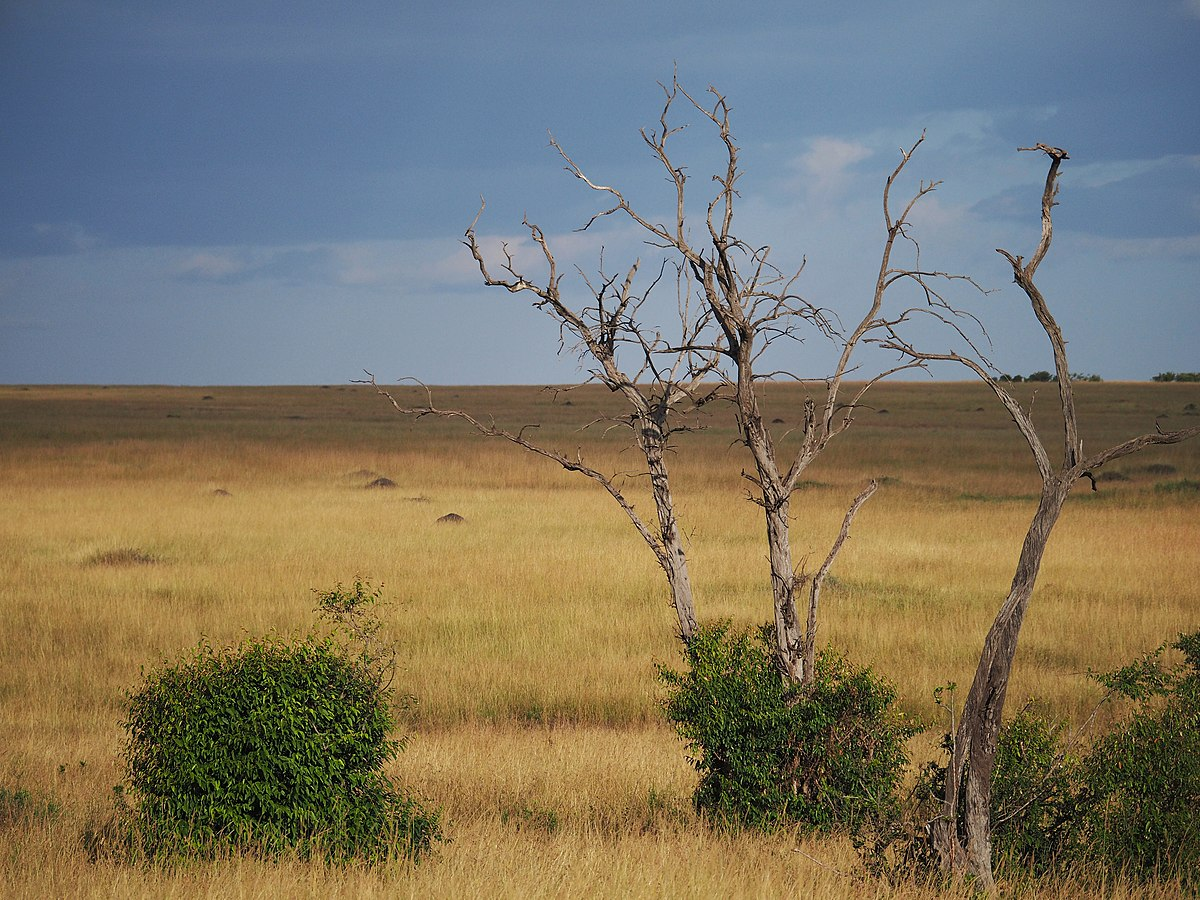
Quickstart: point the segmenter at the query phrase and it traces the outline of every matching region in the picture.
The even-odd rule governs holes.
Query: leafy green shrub
[[[868,669],[856,669],[843,657],[827,650],[818,655],[814,682],[806,686],[786,682],[775,667],[770,641],[765,632],[733,631],[728,621],[699,629],[683,653],[690,670],[682,673],[659,666],[659,677],[668,690],[664,711],[693,754],[691,761],[701,776],[693,798],[697,810],[719,824],[767,829],[780,826],[799,826],[804,829],[857,831],[890,820],[897,812],[896,788],[907,760],[905,742],[915,731],[894,708],[895,689]]]
[[[1066,723],[1052,721],[1038,714],[1028,703],[1000,732],[992,782],[992,835],[995,854],[1002,864],[1015,862],[1021,869],[1044,873],[1064,854],[1075,837],[1078,811],[1079,760],[1067,751]]]
[[[334,860],[380,860],[399,853],[418,859],[439,837],[438,819],[399,789],[382,769],[402,748],[404,741],[388,737],[396,723],[390,686],[371,643],[352,650],[345,626],[323,636],[313,633],[292,641],[273,636],[246,640],[237,648],[216,649],[204,641],[189,656],[144,675],[144,685],[126,698],[128,741],[124,753],[128,782],[126,813],[132,840],[151,856],[208,855],[231,850],[273,855],[291,849],[303,857],[318,855]],[[320,597],[326,615],[340,609],[347,623],[368,620],[362,609],[379,597],[358,581],[351,592],[336,588]]]
[[[1138,876],[1178,878],[1200,888],[1200,721],[1200,631],[1181,636],[1169,646],[1184,653],[1183,663],[1171,668],[1162,667],[1161,656],[1167,645],[1116,672],[1095,676],[1105,687],[1137,702],[1132,715],[1113,732],[1096,742],[1084,762],[1081,774],[1082,854],[1091,860],[1108,862]]]

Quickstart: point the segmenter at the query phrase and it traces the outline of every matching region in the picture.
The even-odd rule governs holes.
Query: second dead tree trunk
[[[1096,490],[1095,474],[1104,464],[1154,445],[1176,443],[1200,435],[1200,427],[1142,435],[1086,457],[1080,434],[1064,337],[1033,277],[1049,249],[1053,233],[1052,209],[1056,204],[1060,166],[1069,154],[1058,148],[1041,144],[1020,150],[1040,151],[1051,159],[1041,202],[1041,239],[1027,264],[1022,257],[999,249],[1012,268],[1014,280],[1025,294],[1053,352],[1062,426],[1062,459],[1057,467],[1052,463],[1030,415],[978,359],[953,352],[941,354],[921,352],[894,335],[880,344],[919,362],[950,361],[969,367],[996,395],[1029,446],[1042,482],[1038,505],[1025,536],[1010,589],[986,637],[958,725],[952,735],[952,747],[939,816],[931,823],[932,841],[944,870],[971,877],[986,891],[994,888],[991,834],[991,787],[1003,710],[1021,629],[1048,542],[1071,490],[1085,477]]]

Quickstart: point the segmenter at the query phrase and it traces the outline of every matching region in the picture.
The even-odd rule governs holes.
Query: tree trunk
[[[764,510],[768,547],[776,642],[775,661],[782,676],[800,684],[811,680],[811,673],[805,671],[803,650],[804,635],[795,600],[796,579],[790,543],[790,493],[780,474],[771,437],[763,421],[753,380],[753,358],[751,342],[744,335],[737,354],[738,375],[736,399],[739,429],[755,463],[756,477],[750,479],[760,490],[759,502]]]
[[[776,663],[784,677],[799,683],[811,681],[812,673],[805,670],[803,651],[804,637],[795,600],[795,575],[790,544],[789,502],[787,496],[778,496],[770,490],[764,497],[774,611],[776,642]]]
[[[973,876],[981,887],[990,890],[993,886],[990,815],[992,779],[999,729],[1020,632],[1048,541],[1071,487],[1074,478],[1069,474],[1052,479],[1044,487],[1036,512],[1028,530],[1008,596],[989,631],[954,740],[940,819],[934,823],[934,844],[945,869]],[[958,809],[961,797],[965,807],[960,835]]]
[[[678,622],[680,639],[686,644],[690,642],[697,628],[694,600],[686,554],[675,513],[669,478],[664,456],[667,441],[664,429],[652,419],[645,418],[634,425],[638,433],[637,439],[647,462],[653,496],[659,523],[659,547],[655,548],[659,562],[667,577]]]

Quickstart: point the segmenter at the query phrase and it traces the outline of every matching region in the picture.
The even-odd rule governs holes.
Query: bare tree
[[[621,488],[622,476],[605,473],[586,464],[578,452],[573,456],[540,445],[526,436],[532,425],[513,432],[460,410],[437,408],[427,388],[424,405],[404,404],[370,377],[370,383],[401,413],[417,417],[434,416],[465,421],[481,434],[502,438],[597,482],[616,501],[655,556],[667,579],[682,641],[689,642],[697,627],[694,598],[682,533],[675,510],[667,463],[672,436],[693,427],[690,415],[711,398],[713,388],[703,383],[713,368],[713,358],[689,349],[671,349],[661,333],[643,322],[641,309],[664,277],[664,267],[644,287],[638,288],[639,260],[621,275],[610,275],[602,267],[595,281],[580,274],[588,300],[576,309],[564,299],[558,263],[543,230],[526,219],[524,224],[546,267],[540,282],[520,272],[508,244],[502,245],[500,269],[494,275],[475,232],[480,213],[465,232],[464,242],[478,265],[485,284],[533,296],[532,305],[551,316],[573,341],[582,362],[589,367],[587,380],[602,384],[625,400],[626,413],[604,420],[630,429],[633,442],[643,456],[657,517],[656,528],[644,519]],[[693,315],[684,296],[678,304],[678,331],[672,343],[690,347],[703,325],[703,317]]]
[[[749,497],[764,510],[778,669],[783,677],[805,684],[813,679],[820,594],[826,577],[849,534],[854,517],[878,487],[873,480],[852,500],[827,557],[812,575],[795,564],[791,540],[792,500],[805,471],[834,438],[849,427],[868,390],[881,379],[923,364],[911,358],[850,386],[847,379],[857,371],[856,352],[879,333],[892,334],[910,311],[884,315],[885,296],[897,285],[915,285],[927,311],[949,322],[958,314],[939,293],[938,282],[964,278],[921,267],[919,247],[909,232],[911,212],[940,183],[922,181],[897,214],[892,207],[892,191],[925,136],[902,153],[883,190],[884,243],[874,287],[860,318],[847,330],[835,315],[801,297],[794,289],[805,265],[786,272],[773,265],[770,246],[753,246],[735,234],[733,225],[741,168],[726,98],[710,86],[711,108],[699,103],[674,79],[666,86],[657,128],[642,129],[641,136],[674,187],[673,214],[663,223],[639,213],[618,188],[594,182],[552,136],[551,141],[570,173],[611,204],[588,219],[581,231],[614,214],[632,220],[663,261],[647,288],[635,289],[640,261],[618,276],[601,272],[595,283],[585,277],[587,303],[574,307],[564,300],[558,263],[543,230],[526,220],[524,224],[546,270],[541,280],[525,276],[506,244],[500,261],[489,263],[472,222],[464,239],[487,285],[531,295],[533,305],[550,315],[573,340],[593,379],[624,398],[627,412],[616,421],[629,428],[645,461],[659,524],[655,529],[643,521],[614,479],[573,458],[530,442],[524,429],[512,433],[461,411],[436,408],[430,395],[423,406],[404,405],[388,394],[397,410],[410,415],[459,418],[484,434],[501,437],[595,480],[618,502],[655,555],[670,584],[682,639],[688,642],[696,627],[693,594],[664,456],[673,433],[690,428],[690,413],[717,397],[733,404],[741,442],[748,448],[754,468],[742,474],[752,486]],[[832,373],[812,379],[815,388],[804,404],[798,448],[785,459],[761,409],[760,384],[778,378],[804,379],[790,372],[762,371],[764,356],[774,346],[809,336],[835,341],[839,351]],[[687,126],[675,122],[677,106],[687,106],[716,131],[724,156],[696,241],[688,213],[686,169],[672,158],[671,140]],[[675,282],[679,322],[670,341],[645,322],[646,299],[670,272]],[[896,265],[894,256],[900,241],[914,250],[914,265]],[[806,616],[800,613],[797,600],[805,591]]]
[[[742,473],[753,486],[751,498],[764,511],[773,602],[777,666],[785,677],[804,684],[812,681],[821,584],[847,536],[855,514],[876,489],[874,480],[852,502],[828,557],[812,578],[795,566],[791,542],[792,500],[805,470],[836,436],[848,428],[867,391],[881,379],[921,364],[911,359],[866,379],[843,396],[858,347],[882,330],[886,332],[906,318],[902,311],[889,320],[884,314],[885,295],[898,283],[916,284],[928,308],[947,320],[957,315],[936,288],[937,281],[963,277],[920,268],[917,244],[909,234],[909,217],[917,203],[939,185],[922,181],[898,215],[891,208],[893,188],[925,136],[905,151],[886,182],[883,194],[884,244],[875,285],[865,311],[853,329],[843,330],[833,315],[799,296],[793,289],[804,267],[785,273],[771,264],[771,246],[753,247],[734,233],[733,226],[741,170],[726,98],[710,86],[711,108],[698,103],[675,79],[664,90],[666,97],[658,128],[642,131],[643,139],[666,172],[675,190],[674,218],[665,223],[656,222],[637,212],[618,188],[594,183],[556,143],[569,171],[595,191],[610,196],[612,205],[588,222],[619,213],[628,217],[646,233],[648,242],[676,255],[682,278],[690,279],[714,328],[697,330],[702,341],[679,348],[698,352],[707,363],[718,357],[724,364],[708,370],[722,378],[734,407],[739,434],[753,461],[755,471]],[[759,371],[764,354],[779,341],[800,339],[808,332],[838,341],[840,353],[833,372],[818,380],[825,388],[805,402],[799,449],[785,460],[760,407],[759,384],[788,373]],[[673,124],[670,116],[680,97],[716,129],[724,149],[724,170],[712,176],[717,188],[708,203],[702,239],[693,241],[686,210],[687,171],[672,159],[668,142],[685,127]],[[919,264],[909,267],[897,266],[892,259],[900,238],[912,243]],[[807,617],[800,617],[796,596],[807,586]]]
[[[1026,295],[1052,349],[1057,379],[1062,432],[1061,461],[1054,465],[1029,413],[994,376],[985,361],[953,352],[938,354],[922,352],[895,336],[881,342],[916,362],[949,361],[969,367],[998,397],[1031,450],[1042,484],[1037,507],[1026,534],[1011,586],[985,640],[976,672],[952,737],[952,748],[940,816],[931,824],[935,847],[945,870],[973,876],[984,889],[994,887],[991,844],[991,783],[1002,714],[1020,631],[1050,536],[1071,490],[1085,477],[1096,490],[1095,474],[1105,464],[1154,445],[1175,443],[1200,435],[1200,427],[1165,432],[1157,429],[1093,454],[1085,454],[1080,434],[1064,337],[1033,277],[1049,249],[1053,233],[1052,210],[1056,203],[1060,165],[1069,155],[1060,149],[1042,144],[1020,150],[1043,152],[1050,160],[1041,203],[1041,238],[1029,262],[1003,249],[997,251],[1011,264],[1014,280]]]

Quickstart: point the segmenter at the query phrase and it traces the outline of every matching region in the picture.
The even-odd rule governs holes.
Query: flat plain
[[[0,387],[0,800],[0,883],[5,896],[838,897],[956,896],[961,890],[858,880],[853,851],[840,841],[713,833],[695,817],[688,802],[694,778],[681,745],[661,719],[654,663],[678,664],[672,609],[652,555],[612,500],[590,482],[507,444],[438,420],[403,420],[367,385],[319,387]],[[297,634],[314,624],[314,593],[359,577],[384,585],[386,634],[400,647],[399,689],[418,698],[397,775],[443,810],[450,843],[422,865],[340,870],[298,861],[227,860],[161,870],[89,861],[85,832],[105,816],[120,770],[122,698],[144,671],[208,639],[222,645],[270,631]],[[995,399],[976,383],[880,384],[845,433],[810,470],[793,503],[795,553],[812,571],[823,558],[851,498],[873,477],[882,485],[858,517],[824,594],[821,637],[894,681],[907,714],[932,726],[912,744],[915,758],[928,758],[939,732],[936,687],[969,682],[985,631],[1008,586],[1039,487],[1032,457]],[[1102,695],[1086,672],[1112,668],[1200,624],[1200,439],[1117,461],[1101,473],[1096,493],[1080,483],[1053,537],[1022,637],[1008,709],[1030,700],[1078,727]],[[771,615],[763,527],[740,473],[750,462],[734,438],[730,409],[716,402],[700,431],[681,435],[670,466],[695,578],[699,618],[757,625]],[[553,393],[530,387],[443,387],[433,397],[516,429],[537,422],[536,438],[604,470],[625,473],[638,509],[653,513],[624,430],[582,426],[619,410],[602,388]],[[1084,445],[1091,450],[1146,431],[1199,423],[1199,384],[1083,383],[1076,386]],[[785,454],[800,416],[803,385],[767,386],[766,400]],[[1020,384],[1013,390],[1040,415],[1046,447],[1057,453],[1056,386]],[[1171,885],[1140,886],[1107,884],[1110,896],[1173,896]],[[1092,896],[1096,884],[1046,884],[1047,897]]]

